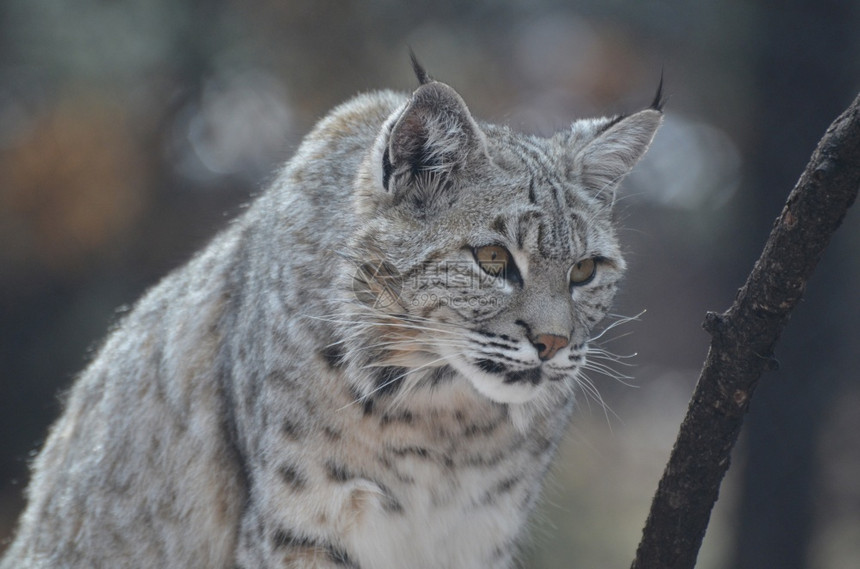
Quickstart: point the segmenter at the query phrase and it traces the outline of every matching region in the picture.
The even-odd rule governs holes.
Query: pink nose
[[[568,339],[562,336],[551,334],[540,334],[531,341],[538,351],[539,360],[546,361],[552,359],[559,350],[565,347],[568,343]]]

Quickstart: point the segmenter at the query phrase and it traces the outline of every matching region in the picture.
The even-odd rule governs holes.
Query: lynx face
[[[583,364],[592,327],[606,315],[625,266],[611,221],[615,188],[645,151],[663,116],[658,109],[649,109],[625,118],[580,121],[549,139],[516,134],[508,129],[475,122],[459,95],[446,85],[427,81],[385,124],[358,180],[367,190],[358,193],[354,207],[365,223],[351,246],[351,267],[362,266],[352,284],[359,302],[356,311],[359,331],[366,331],[365,360],[405,368],[386,388],[420,375],[405,370],[434,370],[437,380],[452,369],[466,377],[478,392],[498,403],[522,403],[569,393]]]

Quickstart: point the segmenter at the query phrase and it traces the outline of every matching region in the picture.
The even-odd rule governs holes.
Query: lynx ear
[[[486,144],[484,134],[475,122],[461,97],[449,86],[435,81],[431,81],[420,86],[413,94],[410,100],[391,128],[386,147],[382,158],[383,184],[398,202],[408,197],[418,208],[429,208],[445,197],[450,204],[455,198],[457,176],[461,174],[467,164],[486,156]]]
[[[652,107],[627,117],[621,118],[609,123],[578,155],[582,182],[596,197],[610,204],[614,201],[615,192],[620,182],[646,152],[662,120],[662,113],[658,107]]]

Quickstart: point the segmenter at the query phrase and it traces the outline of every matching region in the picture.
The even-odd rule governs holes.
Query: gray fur
[[[475,122],[458,93],[426,77],[411,97],[387,91],[360,96],[337,108],[311,132],[270,189],[195,258],[148,292],[116,329],[73,388],[66,408],[35,462],[26,509],[1,569],[63,567],[158,568],[504,568],[512,565],[523,528],[570,413],[593,326],[605,316],[625,266],[610,218],[617,183],[644,153],[662,117],[651,108],[626,118],[584,120],[548,139],[517,134],[505,127]],[[484,273],[472,253],[487,245],[504,245],[514,260],[503,277]],[[597,260],[596,276],[585,284],[570,285],[571,266],[591,257]],[[545,337],[563,338],[561,349],[545,362],[538,359],[538,342]]]

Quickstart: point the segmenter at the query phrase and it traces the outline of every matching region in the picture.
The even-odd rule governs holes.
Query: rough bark
[[[680,569],[693,567],[723,478],[729,467],[731,451],[737,439],[758,380],[764,372],[778,368],[773,356],[775,346],[794,308],[802,297],[806,284],[834,233],[855,200],[860,186],[860,99],[859,95],[849,108],[831,124],[814,153],[776,221],[762,253],[732,306],[722,314],[708,313],[703,325],[712,337],[710,348],[687,412],[653,501],[632,569]]]

